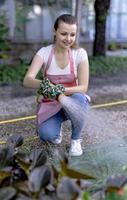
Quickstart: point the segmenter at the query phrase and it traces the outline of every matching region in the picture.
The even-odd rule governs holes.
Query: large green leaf
[[[88,174],[82,173],[73,169],[69,168],[65,162],[63,161],[61,161],[61,166],[62,172],[63,172],[65,176],[67,176],[71,178],[80,179],[95,179],[97,178]]]
[[[71,178],[82,179],[95,179],[97,178],[88,174],[82,173],[75,170],[74,169],[66,168],[67,169],[63,169],[64,174],[69,177]]]
[[[29,188],[31,192],[40,192],[38,191],[42,190],[40,189],[45,187],[49,184],[51,180],[51,171],[49,167],[45,165],[44,166],[38,167],[33,169],[29,176]]]
[[[31,153],[29,157],[30,161],[32,164],[32,168],[41,166],[45,164],[47,160],[47,158],[42,149],[34,149]]]
[[[7,166],[12,166],[14,163],[14,152],[13,148],[9,147],[5,147],[5,148],[0,149],[0,169],[1,169]]]
[[[61,170],[60,174],[63,176],[67,176],[71,178],[80,179],[94,179],[92,180],[96,179],[96,177],[88,174],[83,173],[69,167],[69,161],[67,155],[62,151],[56,151],[58,160],[59,160],[61,168]]]
[[[10,187],[3,187],[5,188],[1,188],[0,191],[0,200],[11,200],[15,197],[16,193],[16,190],[14,188]]]
[[[68,200],[77,199],[77,197],[78,197],[80,193],[80,189],[78,185],[77,185],[75,181],[67,177],[64,177],[60,183],[57,188],[57,194],[59,199],[63,200],[67,199]]]

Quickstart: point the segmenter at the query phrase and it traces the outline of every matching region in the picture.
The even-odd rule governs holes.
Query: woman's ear
[[[53,33],[54,43],[56,40],[56,30],[54,28]]]
[[[53,29],[53,35],[56,35],[56,31],[57,30]]]

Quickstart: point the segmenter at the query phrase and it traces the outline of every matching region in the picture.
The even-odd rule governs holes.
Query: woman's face
[[[57,30],[55,30],[56,41],[55,41],[57,45],[61,47],[62,48],[67,48],[71,47],[74,43],[76,39],[77,27],[77,25],[76,24],[72,24],[72,25],[62,22],[60,22]]]

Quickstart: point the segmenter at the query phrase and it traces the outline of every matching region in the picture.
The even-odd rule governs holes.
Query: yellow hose
[[[101,104],[99,104],[91,106],[93,108],[102,108],[114,106],[125,104],[127,103],[127,100],[122,100],[120,101],[112,102]],[[29,116],[17,118],[13,119],[0,121],[0,124],[12,123],[20,121],[27,120],[35,119],[36,117],[36,115],[31,115],[33,116]],[[29,138],[25,141],[32,141],[38,138],[38,136],[34,136]],[[4,140],[0,140],[0,145],[4,144],[7,142]]]

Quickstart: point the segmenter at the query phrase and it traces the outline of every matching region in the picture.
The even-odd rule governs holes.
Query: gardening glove
[[[65,92],[65,87],[61,84],[55,85],[51,84],[51,83],[48,78],[43,78],[42,82],[41,82],[39,90],[37,92],[37,102],[38,100],[40,95],[42,95],[44,98],[57,99],[60,94]]]
[[[65,88],[63,84],[58,84],[54,86],[55,91],[56,95],[56,100],[60,94],[64,94],[65,92]]]

